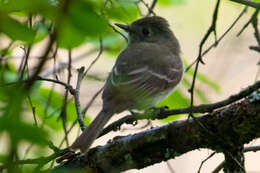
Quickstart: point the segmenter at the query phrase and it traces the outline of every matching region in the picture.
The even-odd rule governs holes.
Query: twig
[[[60,149],[54,150],[52,151],[56,151],[54,153],[50,155],[45,157],[41,157],[33,159],[27,159],[14,161],[12,164],[22,165],[29,164],[36,164],[39,166],[37,167],[42,167],[44,165],[60,156],[61,156],[69,152],[70,151],[67,147],[66,149],[58,150]],[[7,165],[0,165],[0,171],[8,167],[7,166]]]
[[[67,116],[66,118],[67,114],[66,111],[67,106],[68,96],[69,89],[66,88],[66,90],[64,96],[63,104],[61,110],[60,116],[62,119],[62,123],[65,136],[65,139],[67,147],[69,146],[69,142],[67,136],[67,126],[66,128]],[[71,50],[68,50],[68,69],[67,67],[68,73],[67,84],[70,85],[71,77],[72,77],[71,68],[72,57],[71,56]]]
[[[126,41],[127,42],[128,42],[128,38],[122,33],[113,26],[114,25],[109,24],[109,25],[113,30],[121,35]]]
[[[256,120],[259,120],[260,102],[251,102],[247,99],[246,99],[238,103],[230,105],[226,108],[197,117],[203,124],[207,124],[210,128],[214,129],[217,134],[222,134],[226,132],[225,137],[226,141],[225,143],[221,140],[208,136],[200,126],[191,119],[188,125],[185,120],[181,120],[166,124],[162,126],[150,129],[133,135],[129,135],[115,139],[105,145],[92,148],[87,154],[68,161],[59,167],[64,169],[75,168],[76,164],[78,169],[84,169],[87,167],[98,167],[99,170],[105,172],[108,170],[116,172],[122,172],[131,169],[140,169],[160,162],[164,160],[173,158],[198,148],[210,148],[219,152],[221,152],[235,145],[242,145],[260,136],[255,132],[260,130],[260,127]],[[126,153],[130,153],[134,151],[139,151],[138,155],[127,156],[128,159],[124,159],[123,162],[119,158],[124,158]],[[140,158],[154,158],[147,161],[140,160]],[[252,122],[250,126],[248,126],[248,122]],[[218,128],[220,124],[222,128]]]
[[[193,113],[203,113],[210,112],[214,110],[225,106],[235,102],[251,94],[256,90],[260,88],[260,81],[257,82],[236,94],[232,95],[226,99],[223,100],[215,103],[209,104],[202,104],[198,106],[194,106],[193,109]],[[99,137],[100,137],[112,131],[118,130],[122,124],[127,123],[127,124],[131,124],[136,121],[141,119],[142,117],[142,116],[128,115],[112,123],[105,128],[103,130]],[[157,119],[163,119],[168,117],[168,116],[180,114],[189,113],[190,111],[190,107],[186,108],[176,109],[171,110],[167,110],[160,112],[159,113],[159,114],[154,116],[156,120]],[[144,117],[143,118],[147,119],[147,117]]]
[[[257,18],[258,16],[259,8],[257,8],[256,11],[253,16],[251,23],[254,29],[254,36],[258,44],[258,46],[250,46],[249,48],[252,50],[254,50],[260,53],[260,37],[258,27],[258,18]]]
[[[48,69],[41,73],[41,75],[42,77],[46,77],[54,73],[60,72],[61,71],[65,69],[66,67],[67,69],[68,64],[66,63],[59,63],[57,67],[55,68],[57,69],[50,68],[52,69]],[[94,53],[98,51],[100,49],[98,48],[94,48],[89,51],[83,53],[75,57],[73,57],[72,62],[73,63],[77,62],[83,59],[84,57],[89,56]],[[103,48],[104,50],[107,48]]]
[[[216,152],[211,153],[206,159],[204,159],[201,163],[199,169],[197,172],[198,173],[200,173],[200,171],[202,167],[205,162],[216,154]]]
[[[52,154],[49,156],[45,157],[41,157],[34,159],[28,159],[15,161],[14,164],[39,164],[43,165],[49,162],[62,155],[64,154],[62,153],[67,153],[68,151],[68,149],[62,149],[64,150],[60,150],[59,152],[56,152]]]
[[[148,5],[144,0],[140,0],[140,3],[141,1],[148,10],[148,12],[146,16],[150,16],[151,14],[156,15],[154,11],[153,10],[157,2],[157,0],[153,0],[151,6]]]
[[[83,132],[86,127],[87,127],[84,122],[80,109],[79,95],[80,89],[80,84],[83,77],[84,71],[84,67],[79,68],[81,69],[77,69],[78,73],[77,83],[75,92],[74,97],[75,104],[76,108],[77,115],[77,119],[79,123],[81,129]]]
[[[258,7],[260,3],[255,2],[250,0],[229,0],[231,1],[242,4],[248,6],[255,8],[259,8]]]
[[[258,67],[255,77],[255,81],[257,81],[259,77],[260,73],[260,65],[258,61],[257,65]],[[260,54],[260,50],[259,48],[259,52]]]
[[[229,32],[235,25],[239,20],[245,13],[246,12],[248,7],[245,7],[240,13],[238,16],[230,26],[219,38],[219,39],[212,44],[201,54],[201,57],[204,57],[212,48],[216,46],[216,43],[215,42],[218,42],[219,43]],[[186,69],[185,71],[187,71],[185,72],[189,71],[190,68],[196,63],[197,59],[195,59]]]
[[[198,70],[199,66],[200,63],[204,64],[203,60],[202,62],[202,57],[201,55],[203,46],[212,32],[213,32],[216,37],[216,25],[218,14],[219,7],[220,1],[221,0],[217,0],[217,1],[213,15],[212,23],[207,32],[204,36],[200,43],[199,47],[199,51],[198,56],[196,59],[197,60],[196,63],[192,80],[192,83],[190,89],[188,90],[190,93],[190,110],[188,118],[188,121],[191,116],[194,120],[196,122],[208,133],[212,135],[214,135],[213,133],[206,128],[203,124],[198,121],[197,120],[193,115],[193,111],[194,93],[195,84]],[[215,42],[215,45],[217,45],[217,42]]]
[[[25,59],[24,62],[23,66],[21,62],[22,69],[20,75],[20,80],[23,80],[23,78],[25,71],[26,67],[28,67],[28,63],[29,57],[31,50],[32,47],[31,46],[30,44],[27,49],[27,51],[25,47],[24,49],[24,54],[25,52],[24,58]]]
[[[217,41],[214,41],[218,43],[227,35],[227,34],[235,25],[239,20],[246,12],[248,7],[245,7],[234,21],[226,31],[221,35]],[[216,46],[216,43],[214,43],[206,49],[202,54],[202,56],[205,56],[212,48]]]
[[[260,145],[256,145],[258,146],[251,146],[245,147],[243,151],[246,152],[256,152],[260,150]],[[217,173],[223,168],[225,161],[223,161],[210,173]]]
[[[201,57],[202,51],[203,46],[208,38],[212,32],[216,33],[216,24],[218,13],[219,6],[220,2],[220,0],[217,0],[217,1],[213,15],[212,23],[207,32],[203,38],[200,43],[199,49],[199,53],[197,59],[196,57],[197,61],[196,63],[194,72],[191,86],[189,90],[190,94],[190,109],[189,116],[193,117],[193,109],[194,93],[195,83],[198,70],[198,69],[200,62],[204,64],[204,62],[202,60],[202,55]],[[215,44],[217,44],[216,41]]]
[[[86,76],[89,71],[97,61],[100,57],[103,51],[103,41],[101,37],[99,40],[100,45],[99,52],[97,56],[91,63],[84,73],[83,76],[83,78]]]
[[[103,87],[99,89],[90,100],[83,110],[82,109],[82,113],[84,116],[91,105],[92,105],[94,101],[101,92],[103,91],[104,87]]]
[[[249,146],[244,148],[244,152],[251,152],[251,151],[255,152],[260,150],[260,145],[256,145],[258,146]]]
[[[0,55],[0,63],[2,60],[6,60],[5,57],[8,53],[8,52],[11,48],[14,43],[14,41],[11,41],[6,48],[2,49],[1,51],[2,51]]]
[[[28,95],[28,101],[30,106],[32,110],[33,115],[34,123],[37,128],[38,124],[35,113],[35,106],[33,106],[32,101],[30,95]]]
[[[210,173],[217,173],[223,168],[225,161],[223,161]]]
[[[70,85],[59,80],[50,79],[41,77],[38,77],[37,80],[41,80],[55,83],[62,85],[67,89],[69,90],[72,95],[76,94],[75,93],[75,89],[72,89],[74,88]]]
[[[169,169],[171,173],[176,173],[173,168],[169,162],[169,161],[166,162],[168,169]]]
[[[260,53],[260,47],[258,46],[249,46],[249,49],[252,50],[256,51],[256,52]]]
[[[252,21],[253,22],[251,22],[255,32],[254,31],[254,35],[259,47],[260,47],[260,37],[258,27],[258,20],[257,15],[259,11],[259,9],[255,10],[257,11],[256,14],[255,16],[254,14],[254,17]]]
[[[48,55],[51,50],[52,46],[53,45],[56,38],[56,34],[51,34],[50,36],[50,40],[44,53],[41,59],[41,60],[35,68],[35,72],[33,74],[30,78],[27,85],[27,89],[30,89],[34,81],[38,79],[37,78],[43,67],[47,59]]]
[[[102,39],[100,39],[100,45],[99,52],[96,58],[92,62],[86,71],[83,75],[82,77],[84,77],[91,68],[94,65],[101,55],[104,49],[103,46]],[[101,92],[103,90],[103,86],[91,99],[85,108],[81,111],[81,115],[85,116],[85,114],[96,98]],[[95,49],[91,51],[83,54],[75,58],[75,59],[79,59],[87,55],[89,55],[95,52],[98,49]],[[70,133],[70,132],[76,124],[77,122],[77,120],[75,120],[67,131],[67,134]],[[63,138],[59,146],[60,148],[61,146],[65,140],[65,138]],[[75,95],[75,90],[71,87],[73,90],[73,94],[71,95]]]
[[[260,7],[260,2],[257,8],[251,17],[248,21],[242,28],[238,33],[237,36],[240,36],[243,32],[249,25],[249,24],[253,22],[253,21],[256,17],[259,11]]]
[[[50,79],[41,77],[38,76],[36,79],[36,80],[40,80],[45,81],[56,83],[62,85],[66,88],[68,88],[71,94],[74,95],[75,93],[75,91],[72,86],[65,83],[59,80]],[[12,82],[0,85],[0,87],[5,87],[11,85],[17,85],[22,83],[20,82],[25,83],[29,82],[29,80],[22,80],[24,81],[16,82]]]
[[[84,117],[86,113],[89,108],[93,103],[94,101],[101,92],[102,92],[103,88],[103,87],[99,90],[98,90],[90,100],[86,106],[81,112],[81,113],[83,116]],[[77,122],[77,120],[75,120],[70,127],[67,132],[67,133],[71,133],[70,132],[76,124]],[[61,142],[59,146],[60,147],[61,147],[65,140],[65,139],[64,137],[61,141]]]
[[[232,160],[236,163],[243,172],[241,173],[246,173],[245,170],[244,166],[243,165],[245,164],[241,165],[241,164],[238,160],[238,159],[233,156],[231,152],[227,151],[227,153]],[[240,157],[239,160],[242,160]],[[242,162],[244,162],[243,160]]]

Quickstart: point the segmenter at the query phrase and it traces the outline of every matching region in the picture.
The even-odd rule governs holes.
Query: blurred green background
[[[108,25],[117,22],[130,23],[143,15],[147,14],[146,4],[136,0],[119,0],[105,1],[83,0],[72,1],[38,0],[0,0],[0,133],[0,162],[5,164],[12,172],[26,172],[43,167],[48,168],[51,164],[35,166],[14,166],[15,160],[45,156],[54,152],[50,148],[49,140],[56,146],[60,145],[64,137],[64,130],[68,130],[76,118],[76,111],[73,98],[70,94],[66,100],[65,109],[61,111],[64,105],[65,87],[42,81],[36,81],[30,91],[25,90],[22,80],[26,80],[42,55],[48,42],[49,33],[57,39],[57,45],[50,51],[48,60],[41,74],[45,77],[67,81],[68,73],[64,67],[60,73],[52,74],[53,69],[61,67],[68,63],[68,50],[72,50],[72,72],[71,85],[75,87],[77,74],[76,69],[82,66],[88,67],[97,56],[100,46],[100,38],[102,38],[103,53],[88,73],[81,85],[80,99],[82,108],[86,107],[93,95],[101,88],[119,53],[126,45],[125,40]],[[255,81],[257,70],[258,54],[248,49],[248,45],[255,45],[252,28],[248,28],[239,38],[235,36],[249,18],[254,10],[250,9],[219,45],[204,57],[205,65],[201,65],[197,79],[195,91],[195,104],[215,102],[225,98],[239,91]],[[212,15],[216,1],[195,0],[158,0],[154,10],[156,14],[167,19],[176,36],[180,42],[182,50],[182,55],[186,67],[197,58],[199,44],[211,23]],[[187,91],[190,86],[194,70],[192,69],[186,73],[182,82],[178,89],[166,99],[157,106],[167,105],[171,108],[180,108],[189,106],[189,95]],[[217,36],[222,35],[242,10],[244,6],[228,1],[221,1],[220,9],[217,24]],[[177,172],[191,172],[198,169],[199,164],[210,151],[190,153],[174,160],[173,164]],[[85,121],[87,125],[100,109],[101,101],[100,95],[86,113]],[[112,136],[118,134],[127,134],[132,133],[133,128],[126,125],[121,132],[106,136],[102,139],[97,141],[97,144],[106,142]],[[157,171],[169,172],[168,168],[163,163],[140,171],[145,172]],[[62,147],[72,143],[79,132],[78,124],[69,135],[68,143],[63,142]],[[259,166],[254,162],[253,155],[246,160],[248,170],[260,170]],[[213,169],[222,157],[218,156],[201,171],[208,172]],[[151,124],[156,125],[187,117],[179,115],[170,117],[162,121],[155,122]],[[206,43],[205,48],[211,45],[214,41],[213,34]],[[28,66],[24,66],[27,52],[29,52]],[[116,117],[112,121],[127,114],[123,114]],[[152,1],[148,0],[144,2],[150,5]],[[55,61],[52,56],[55,52]],[[199,158],[194,161],[194,157]],[[134,170],[128,172],[138,172]]]

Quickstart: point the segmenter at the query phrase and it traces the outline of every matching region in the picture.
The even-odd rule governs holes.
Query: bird
[[[111,117],[115,114],[120,113],[126,110],[145,110],[156,106],[157,103],[169,95],[176,87],[180,82],[182,78],[184,69],[182,60],[180,56],[180,46],[177,39],[171,30],[167,20],[165,18],[158,16],[150,16],[148,17],[144,17],[135,21],[130,24],[114,24],[128,33],[128,42],[127,46],[119,55],[105,83],[102,98],[103,102],[101,111],[91,123],[74,142],[70,147],[73,150],[79,149],[83,153],[87,153],[90,147]]]

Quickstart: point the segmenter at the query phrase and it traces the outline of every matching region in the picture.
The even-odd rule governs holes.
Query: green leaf
[[[0,13],[0,22],[1,20],[0,27],[0,32],[2,32],[6,34],[8,36],[13,40],[19,40],[24,41],[28,43],[32,43],[35,36],[35,31],[22,24],[16,20],[2,13]]]
[[[168,5],[166,6],[176,4],[181,4],[185,2],[185,0],[158,0],[158,4],[163,5]]]
[[[126,22],[132,22],[137,19],[137,18],[139,15],[139,11],[137,6],[135,2],[130,0],[115,0],[117,1],[112,1],[112,2],[109,7],[106,8],[106,14],[111,18],[117,21]]]
[[[10,71],[6,71],[3,73],[3,77],[4,83],[9,83],[16,82],[18,78],[17,73],[15,73]]]
[[[208,86],[215,91],[218,92],[221,90],[221,87],[215,82],[211,80],[205,75],[199,72],[197,74],[197,80],[198,80],[204,84]],[[188,71],[184,74],[190,75],[188,76],[193,76],[194,72],[194,69],[192,68],[190,68],[189,71]],[[188,65],[187,61],[183,58],[184,65],[187,67]]]
[[[118,55],[121,50],[125,47],[126,47],[126,41],[117,33],[114,32],[107,35],[102,38],[103,46],[105,50],[105,52],[110,54],[113,55]],[[97,47],[100,47],[100,41],[96,39],[97,40],[89,40],[88,42],[93,44]],[[115,58],[118,56],[112,56]]]
[[[78,30],[74,25],[69,22],[71,21],[67,21],[63,23],[63,25],[62,29],[59,30],[58,37],[58,43],[59,47],[64,48],[71,49],[78,46],[84,42],[86,41],[86,35]]]
[[[50,90],[50,89],[45,88],[41,87],[37,92],[35,92],[31,95],[32,103],[35,108],[35,112],[38,117],[44,122],[44,124],[53,129],[58,130],[62,129],[62,125],[60,121],[59,123],[57,120],[59,116],[62,103],[62,97],[60,94]]]
[[[86,124],[88,126],[91,122],[91,118],[89,116],[85,116],[84,119],[85,126]]]
[[[69,14],[69,19],[74,26],[80,31],[88,36],[101,36],[106,30],[108,26],[108,24],[106,20],[95,12],[93,3],[87,2],[83,0],[79,0],[75,1],[71,1],[73,2],[70,7]]]
[[[211,80],[205,75],[201,73],[197,73],[197,79],[204,84],[205,84],[215,91],[218,92],[221,90],[221,87],[215,82]],[[193,76],[194,71],[195,70],[191,69],[187,72],[188,75]]]
[[[59,93],[48,88],[41,87],[39,90],[34,92],[31,96],[33,104],[35,108],[36,115],[49,127],[55,130],[61,130],[62,128],[62,122],[59,118],[63,104],[63,96]],[[70,122],[74,121],[77,118],[75,105],[73,101],[68,101],[66,109],[67,117],[67,121]]]
[[[36,37],[35,35],[34,43],[40,42],[41,41],[48,35],[48,31],[49,29],[51,24],[49,23],[51,22],[44,22],[44,23],[40,21],[36,21],[34,24],[33,28],[36,30]]]
[[[6,87],[1,88],[2,91],[3,89],[6,96],[6,100],[0,112],[0,132],[1,132],[5,131],[10,137],[12,143],[17,143],[22,140],[24,140],[39,144],[43,144],[44,141],[47,136],[47,133],[41,129],[37,128],[36,126],[29,123],[24,123],[21,117],[23,112],[23,105],[24,99],[25,99],[28,92],[26,92],[22,86],[11,85]]]
[[[34,125],[20,121],[19,119],[13,120],[4,115],[3,117],[0,117],[0,132],[2,131],[6,131],[10,136],[12,141],[16,141],[17,142],[23,140],[30,141],[28,142],[36,143],[42,145],[44,145],[46,141],[48,135],[47,134],[44,130],[39,128]]]
[[[4,48],[0,50],[0,55],[3,56],[8,57],[12,55],[12,52],[13,50],[9,48],[10,49],[6,48]]]
[[[5,161],[6,157],[6,155],[0,154],[0,162],[3,163]]]
[[[189,103],[188,98],[185,97],[179,89],[177,89],[170,95],[165,99],[158,104],[157,107],[166,106],[170,107],[168,108],[170,109],[174,109],[186,107],[190,104]],[[168,118],[161,120],[164,122],[170,122],[180,118],[183,115],[172,115],[174,116],[169,116]]]
[[[67,104],[66,113],[67,111],[67,118],[68,122],[71,122],[75,120],[77,116],[76,107],[74,101],[69,101]]]
[[[15,14],[21,16],[21,15],[36,14],[40,13],[41,14],[46,17],[52,18],[54,17],[57,10],[57,4],[56,6],[54,2],[53,4],[53,0],[6,0],[8,1],[3,0],[5,1],[0,1],[0,11],[3,11],[8,13],[12,12],[12,14]]]
[[[1,101],[4,103],[8,102],[9,95],[6,93],[8,92],[7,87],[11,87],[6,84],[12,82],[13,82],[17,80],[17,73],[11,70],[13,70],[12,64],[9,64],[7,68],[6,66],[3,67],[2,68],[0,64],[0,101]],[[0,108],[1,110],[2,103],[0,102]]]
[[[86,38],[95,38],[100,37],[106,32],[108,27],[108,23],[106,19],[100,15],[95,11],[95,4],[88,1],[80,0],[76,0],[78,1],[72,1],[70,5],[68,14],[63,19],[59,25],[57,26],[59,31],[58,36],[58,42],[60,47],[64,48],[68,48],[70,49],[78,46],[86,40]]]
[[[195,96],[197,96],[199,98],[202,103],[209,103],[209,99],[207,98],[205,94],[200,88],[196,87],[194,89]],[[191,86],[191,82],[186,78],[188,77],[184,77],[182,81],[182,84],[187,88],[189,88]]]

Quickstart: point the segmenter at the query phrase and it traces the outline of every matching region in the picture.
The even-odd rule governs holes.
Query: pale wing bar
[[[148,66],[144,66],[144,67],[137,68],[125,74],[126,73],[121,73],[115,68],[113,69],[112,76],[111,80],[113,85],[116,87],[121,87],[119,86],[126,85],[131,86],[133,92],[140,95],[146,96],[151,95],[155,93],[158,93],[167,89],[170,84],[171,83],[175,82],[176,78],[172,78],[170,77],[175,75],[165,74],[161,74],[155,71],[151,70]],[[171,73],[175,73],[179,71],[178,70],[174,68],[172,68],[169,70],[173,72]],[[127,76],[124,78],[121,79],[123,80],[117,80],[122,77],[120,76]]]

